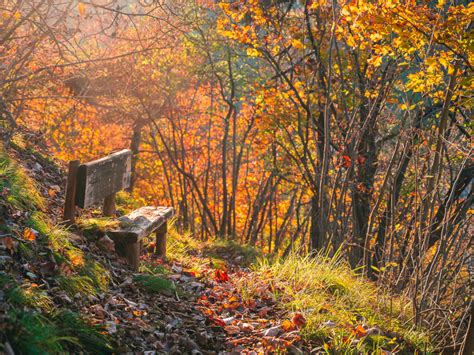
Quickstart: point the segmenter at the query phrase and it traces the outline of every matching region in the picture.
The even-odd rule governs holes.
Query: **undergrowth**
[[[85,258],[83,251],[71,242],[70,233],[67,229],[52,222],[52,218],[46,214],[46,203],[39,191],[36,184],[19,164],[9,157],[8,153],[0,147],[0,212],[9,222],[1,225],[0,232],[11,236],[15,241],[10,248],[13,255],[27,262],[49,264],[52,256],[58,268],[52,268],[49,282],[55,283],[71,295],[79,293],[85,295],[96,294],[107,289],[110,277],[105,268],[96,261]],[[3,302],[0,312],[4,321],[1,326],[0,344],[8,342],[15,352],[21,354],[72,353],[82,352],[102,354],[114,352],[111,342],[103,329],[91,324],[78,313],[58,308],[50,297],[44,284],[31,281],[23,277],[21,273],[11,270],[8,274],[0,271],[0,288],[3,293]],[[26,230],[30,230],[28,239],[23,239]],[[30,277],[36,279],[37,275],[30,273]],[[10,222],[12,214],[16,220]]]
[[[261,258],[271,258],[273,255],[265,255],[262,251],[255,247],[250,245],[244,245],[234,241],[230,239],[216,238],[206,243],[203,249],[204,255],[215,258],[220,258],[224,255],[233,258],[233,260],[241,265],[247,266],[255,263]]]
[[[5,332],[3,341],[7,340],[14,350],[19,353],[30,354],[61,353],[80,350],[86,352],[102,354],[111,353],[113,349],[109,337],[105,335],[102,328],[88,323],[78,314],[69,310],[58,310],[54,308],[54,303],[48,295],[35,284],[19,284],[8,274],[0,271],[0,288],[5,292],[5,300],[8,306],[8,311],[6,316],[7,322],[4,326]]]
[[[272,262],[264,259],[254,265],[252,273],[236,282],[244,299],[252,299],[269,293],[280,306],[291,312],[301,312],[307,322],[301,333],[306,339],[323,340],[326,350],[333,349],[344,352],[368,352],[385,350],[410,352],[414,349],[424,351],[430,347],[428,333],[414,327],[412,323],[412,304],[407,298],[391,296],[379,289],[373,284],[350,269],[348,265],[337,256],[332,258],[321,255],[303,257],[292,253],[289,257]],[[365,336],[358,334],[357,327],[363,325],[373,329],[373,334]]]
[[[135,276],[133,280],[138,286],[148,292],[153,293],[170,293],[176,290],[176,285],[172,281],[162,277],[154,275],[146,274],[141,274]]]
[[[1,199],[5,199],[5,203],[13,207],[14,208],[27,210],[31,209],[36,210],[36,209],[43,210],[45,207],[45,202],[36,187],[36,184],[17,163],[12,160],[4,150],[0,146],[0,191],[2,191]]]

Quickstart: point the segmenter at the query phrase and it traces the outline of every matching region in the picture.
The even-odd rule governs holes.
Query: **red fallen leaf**
[[[225,271],[221,270],[215,270],[214,277],[215,280],[219,282],[225,282],[229,281],[229,277],[227,273]]]
[[[209,321],[215,325],[222,326],[220,327],[225,327],[226,325],[226,323],[221,319],[217,317],[213,316],[209,316],[208,319]]]
[[[198,297],[197,301],[198,303],[207,304],[208,302],[208,297],[205,295],[201,295],[203,296]]]
[[[363,325],[359,325],[355,327],[353,331],[357,338],[361,338],[366,336],[368,333],[366,329],[365,329]]]
[[[305,318],[301,313],[297,312],[298,313],[295,313],[292,319],[292,321],[296,326],[298,328],[302,328],[307,325],[306,324],[307,322]]]

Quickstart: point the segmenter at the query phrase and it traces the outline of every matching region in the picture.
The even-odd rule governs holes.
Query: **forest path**
[[[81,310],[97,323],[105,325],[108,332],[115,340],[120,352],[179,353],[207,354],[220,353],[260,353],[285,349],[298,353],[302,347],[299,330],[284,331],[280,324],[286,312],[276,307],[275,301],[261,293],[263,297],[246,299],[241,293],[240,282],[252,276],[250,271],[240,263],[246,258],[231,248],[210,246],[199,250],[190,250],[184,262],[172,259],[164,263],[150,252],[143,255],[141,273],[133,274],[119,262],[111,260],[110,267],[113,277],[113,282],[108,291],[100,298],[89,298],[90,303]]]

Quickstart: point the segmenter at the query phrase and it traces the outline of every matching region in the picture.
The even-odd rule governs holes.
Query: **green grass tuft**
[[[94,286],[94,282],[89,276],[74,275],[70,276],[61,276],[56,279],[59,285],[69,296],[73,297],[78,294],[85,296],[90,295],[97,295],[98,291]]]
[[[15,308],[8,313],[8,324],[6,324],[6,337],[16,353],[23,354],[45,354],[72,353],[83,352],[95,354],[110,354],[114,352],[109,337],[104,335],[104,331],[101,327],[95,326],[89,324],[77,314],[69,310],[61,311],[46,316],[39,313]]]
[[[69,310],[63,310],[53,315],[52,319],[54,323],[60,325],[62,335],[74,340],[74,344],[83,351],[93,354],[108,354],[113,352],[113,348],[109,337],[107,336],[104,328],[100,326],[90,324],[77,314]]]
[[[22,168],[10,158],[4,150],[0,148],[0,191],[6,191],[6,202],[13,207],[24,210],[41,210],[45,208],[45,202],[44,200],[38,191],[36,184],[26,173],[23,168]]]
[[[61,336],[57,327],[48,319],[40,314],[17,309],[12,309],[8,315],[9,322],[7,326],[6,337],[16,353],[25,354],[43,354],[64,352],[66,350],[63,344],[69,340],[73,340]]]
[[[110,282],[111,278],[109,271],[104,268],[101,264],[95,261],[87,259],[83,267],[82,267],[79,275],[89,277],[93,284],[96,289],[103,292],[107,290]]]
[[[176,285],[171,281],[167,279],[153,275],[145,274],[141,274],[134,277],[134,282],[141,288],[148,292],[153,293],[169,293],[176,290]]]
[[[4,292],[6,301],[16,306],[28,306],[34,308],[41,309],[44,311],[52,311],[54,304],[52,300],[46,292],[34,284],[26,283],[19,285],[17,283],[12,277],[3,272],[0,272],[0,287]]]

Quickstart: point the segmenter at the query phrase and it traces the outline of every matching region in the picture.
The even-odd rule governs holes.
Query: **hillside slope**
[[[143,255],[139,274],[131,272],[113,251],[113,244],[106,236],[106,231],[115,221],[100,217],[96,211],[86,211],[76,228],[67,229],[59,224],[63,199],[64,173],[48,156],[38,137],[26,133],[15,138],[13,148],[0,151],[0,352],[22,354],[56,353],[63,352],[112,353],[154,351],[166,353],[215,353],[221,351],[291,352],[296,353],[323,352],[331,353],[345,351],[351,353],[388,351],[410,353],[429,350],[428,334],[411,326],[411,302],[398,297],[391,297],[356,275],[341,260],[322,257],[306,258],[293,255],[282,261],[269,261],[255,250],[225,241],[200,242],[171,228],[168,244],[169,260],[156,259],[149,251]],[[125,195],[121,195],[119,214],[136,204]],[[154,247],[149,242],[147,251]]]

